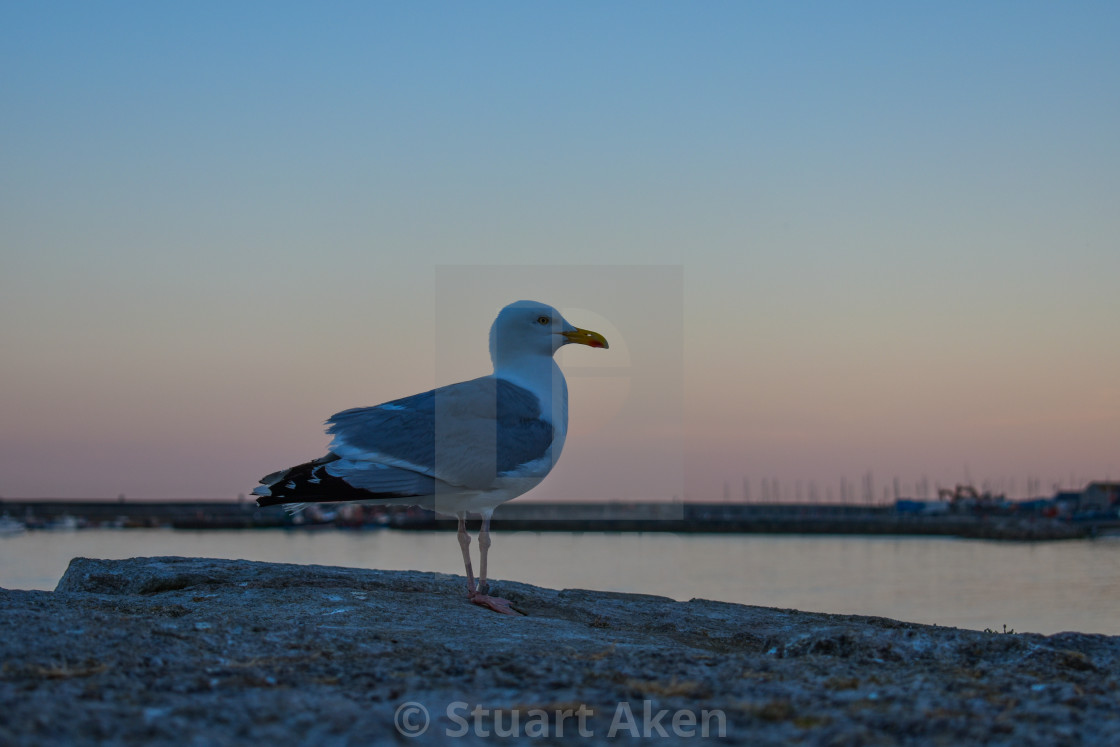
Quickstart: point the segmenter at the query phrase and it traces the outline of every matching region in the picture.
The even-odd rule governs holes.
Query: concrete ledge
[[[0,591],[0,744],[369,744],[386,740],[416,744],[399,733],[429,720],[419,744],[486,743],[496,733],[556,737],[594,744],[659,737],[720,736],[736,744],[1120,744],[1119,638],[1071,633],[1049,636],[975,632],[865,617],[816,614],[703,601],[502,584],[497,590],[528,616],[508,618],[468,604],[460,576],[188,558],[142,558],[114,561],[75,559],[55,592]]]

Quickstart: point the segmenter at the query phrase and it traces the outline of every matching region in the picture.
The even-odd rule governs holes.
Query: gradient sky
[[[1027,485],[1120,477],[1120,45],[1118,3],[360,2],[4,3],[0,10],[0,496],[234,497],[267,472],[324,453],[323,420],[333,413],[487,372],[486,331],[498,307],[522,297],[546,301],[620,344],[564,357],[572,372],[572,439],[539,498],[723,498],[777,479],[787,499],[814,483],[822,498],[871,471],[877,498],[896,475],[906,493],[922,478],[945,485],[969,479],[1025,494]]]

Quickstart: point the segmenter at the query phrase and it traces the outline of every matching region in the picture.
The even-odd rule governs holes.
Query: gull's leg
[[[491,544],[489,529],[492,511],[482,512],[482,525],[479,532],[478,539],[480,550],[480,574],[477,592],[470,594],[470,598],[473,603],[503,614],[514,615],[519,613],[512,609],[508,600],[488,595],[489,586],[487,579],[487,560],[488,550]]]
[[[487,563],[488,551],[491,545],[491,541],[489,529],[492,514],[492,510],[482,513],[482,523],[478,535],[478,542],[480,550],[480,570],[478,586],[478,591],[483,594],[487,594],[489,590],[489,585],[487,579]]]
[[[467,580],[468,596],[473,596],[476,592],[476,588],[469,550],[471,540],[466,527],[466,511],[461,511],[457,513],[458,519],[458,527],[457,536],[462,552]],[[483,574],[485,574],[485,562],[483,559]]]

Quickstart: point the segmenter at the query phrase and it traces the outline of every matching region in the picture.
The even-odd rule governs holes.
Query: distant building
[[[1081,493],[1078,507],[1079,511],[1107,511],[1120,505],[1120,482],[1092,482]]]

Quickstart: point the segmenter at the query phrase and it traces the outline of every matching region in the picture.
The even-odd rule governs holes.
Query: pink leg
[[[472,602],[497,612],[510,615],[520,614],[512,609],[508,600],[498,597],[488,596],[489,587],[487,579],[487,562],[488,550],[491,544],[489,529],[491,517],[491,512],[484,512],[478,539],[480,550],[480,574],[477,592],[469,595]]]
[[[487,563],[488,551],[491,545],[491,541],[489,529],[491,517],[491,513],[484,513],[482,516],[482,522],[478,537],[478,542],[480,549],[480,572],[478,588],[481,593],[486,594],[489,589],[487,578]]]
[[[468,596],[473,596],[476,592],[476,588],[469,551],[470,539],[466,526],[466,511],[458,512],[458,527],[457,536],[462,552],[467,580]]]

